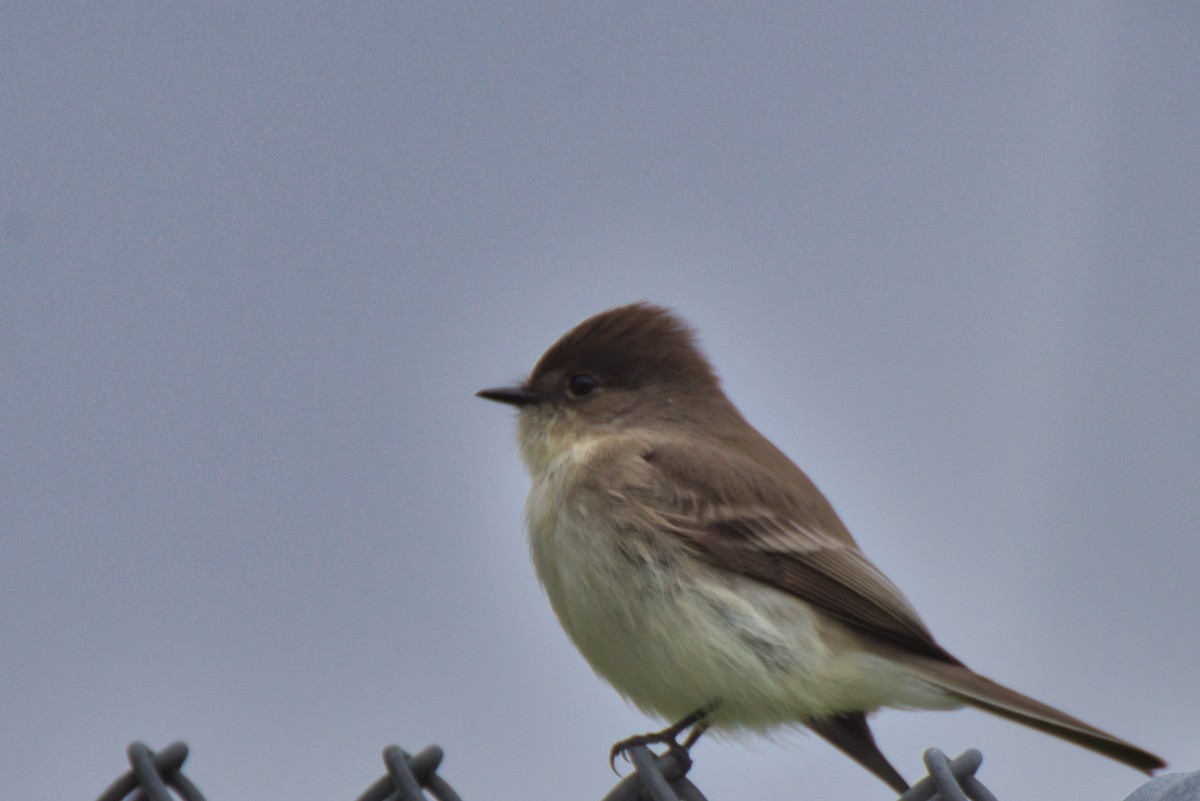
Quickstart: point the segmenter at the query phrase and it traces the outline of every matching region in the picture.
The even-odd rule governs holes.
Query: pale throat
[[[522,411],[518,421],[518,443],[522,458],[529,473],[535,480],[561,468],[585,460],[600,441],[597,432],[577,425],[578,421],[559,413],[547,413],[540,411]]]

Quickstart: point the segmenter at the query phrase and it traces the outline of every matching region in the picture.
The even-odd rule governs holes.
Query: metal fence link
[[[682,752],[669,751],[658,757],[644,745],[630,747],[627,753],[635,767],[635,771],[622,780],[604,797],[603,801],[707,801],[704,795],[686,776],[691,766],[691,760]]]
[[[995,797],[974,775],[982,763],[982,755],[977,749],[969,749],[952,761],[940,750],[933,748],[926,750],[923,759],[930,776],[919,781],[900,797],[899,801],[928,801],[935,798],[946,801],[996,801]]]
[[[414,757],[392,744],[383,750],[383,759],[388,773],[367,790],[357,801],[426,801],[424,791],[428,790],[439,801],[461,801],[460,797],[445,780],[435,773],[443,758],[443,750],[436,746],[429,746]]]
[[[127,798],[131,801],[174,801],[168,787],[175,789],[184,801],[205,801],[204,796],[179,770],[189,754],[185,743],[175,741],[157,755],[141,742],[134,742],[128,748],[127,753],[132,769],[120,777],[101,794],[98,801],[120,801]]]

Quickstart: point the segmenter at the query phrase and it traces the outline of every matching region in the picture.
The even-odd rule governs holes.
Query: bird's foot
[[[669,727],[661,731],[633,736],[620,741],[613,745],[610,751],[610,767],[617,773],[615,765],[618,756],[624,756],[630,749],[639,746],[665,745],[668,753],[674,757],[685,774],[691,763],[689,750],[709,726],[702,720],[712,710],[711,706],[696,711]],[[679,736],[689,728],[692,729],[682,743],[678,742]]]

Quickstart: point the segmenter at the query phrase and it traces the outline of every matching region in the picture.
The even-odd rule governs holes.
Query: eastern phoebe
[[[901,793],[909,787],[876,746],[865,715],[881,707],[945,709],[968,704],[1068,740],[1146,772],[1166,766],[1159,757],[973,672],[937,643],[902,593],[865,557],[831,505],[803,472],[744,419],[727,397],[690,329],[666,309],[640,302],[603,312],[579,324],[545,352],[524,384],[480,391],[480,397],[518,407],[519,449],[533,481],[526,509],[532,561],[562,627],[596,672],[644,712],[679,722],[664,731],[620,742],[612,756],[634,744],[657,743],[687,749],[706,728],[756,730],[799,724],[807,726]],[[690,727],[682,746],[675,739]]]

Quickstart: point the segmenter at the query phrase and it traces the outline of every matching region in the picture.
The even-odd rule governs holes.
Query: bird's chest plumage
[[[783,596],[698,560],[671,533],[655,530],[635,504],[639,501],[614,490],[592,491],[574,481],[579,467],[563,460],[538,473],[526,509],[532,557],[538,576],[562,625],[578,649],[596,671],[638,706],[666,717],[681,717],[720,698],[730,714],[740,709],[731,687],[766,687],[769,674],[805,669],[806,655],[796,653],[796,627],[807,630],[812,624],[806,613],[790,620],[775,614]],[[774,708],[771,698],[754,705]]]
[[[600,499],[586,489],[568,483],[568,466],[556,464],[542,474],[532,487],[527,508],[528,527],[532,559],[539,578],[556,613],[570,637],[594,666],[606,661],[610,652],[635,647],[650,615],[660,615],[670,596],[679,589],[674,556],[662,548],[655,550],[649,540],[636,529],[619,524],[619,512],[623,499],[616,495]]]

